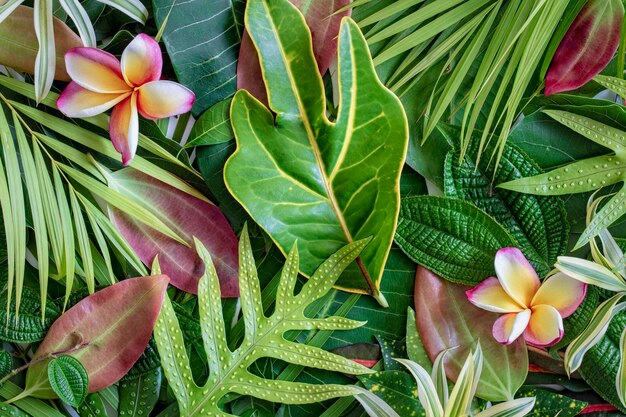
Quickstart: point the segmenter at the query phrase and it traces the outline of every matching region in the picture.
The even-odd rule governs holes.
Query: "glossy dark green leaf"
[[[396,370],[400,371],[405,369],[401,364],[395,361],[395,358],[407,359],[408,358],[407,354],[406,341],[387,338],[378,335],[376,338],[380,346],[385,370],[387,371]]]
[[[100,394],[94,393],[87,395],[81,406],[76,409],[81,417],[100,417],[107,416],[106,408]]]
[[[520,178],[536,175],[542,173],[537,165],[515,145],[506,144],[497,168],[487,158],[483,158],[477,168],[475,162],[478,157],[478,141],[472,141],[461,164],[459,151],[448,153],[445,165],[445,192],[447,196],[467,200],[496,219],[512,236],[521,250],[537,271],[541,277],[547,275],[558,257],[567,251],[569,227],[564,206],[559,197],[547,197],[522,194],[494,187],[494,185]],[[455,134],[454,129],[450,127],[451,133]]]
[[[11,404],[7,404],[2,402],[1,404],[0,402],[0,417],[30,417],[30,415]]]
[[[37,291],[24,287],[21,302],[19,316],[15,315],[15,302],[13,298],[8,317],[5,308],[0,308],[0,323],[4,323],[0,327],[0,340],[19,343],[30,343],[42,340],[46,334],[47,330],[52,324],[56,318],[60,315],[60,311],[56,305],[49,300],[46,305],[46,315],[42,324],[40,308],[40,297]],[[0,298],[0,305],[6,305],[7,299],[7,294],[5,291]]]
[[[48,377],[51,387],[61,400],[69,404],[74,407],[79,407],[86,398],[89,381],[87,372],[80,361],[71,356],[63,355],[49,362],[48,367]]]
[[[3,378],[9,374],[12,370],[12,356],[9,352],[5,351],[0,351],[0,378]]]
[[[213,145],[227,142],[234,137],[230,121],[230,113],[231,99],[226,99],[219,102],[208,109],[197,119],[191,131],[187,142],[183,148],[189,148],[198,146]]]
[[[531,397],[536,397],[535,408],[525,417],[554,417],[558,415],[560,417],[573,417],[577,415],[587,406],[586,402],[581,401],[543,389],[532,387],[524,386],[516,394],[516,398]]]
[[[365,387],[385,401],[388,404],[401,416],[406,417],[421,417],[426,415],[417,395],[417,386],[412,376],[405,372],[396,370],[397,371],[385,371],[361,377],[359,379]]]
[[[179,82],[183,84],[195,92],[196,98],[192,111],[194,115],[198,116],[213,105],[233,95],[236,90],[236,72],[238,53],[243,31],[243,16],[245,0],[212,0],[208,2],[201,0],[178,2],[174,0],[152,0],[153,8],[157,26],[161,27],[167,17],[167,23],[162,37]]]
[[[515,246],[515,241],[494,219],[468,202],[456,199],[428,196],[409,197],[402,200],[395,240],[398,245],[412,260],[451,281],[471,285],[475,285],[495,273],[493,265],[496,252],[502,247]]]
[[[149,415],[154,408],[159,398],[162,375],[161,377],[161,369],[158,368],[147,372],[133,379],[121,381],[119,385],[119,404],[118,411],[120,416],[129,417],[145,417]]]

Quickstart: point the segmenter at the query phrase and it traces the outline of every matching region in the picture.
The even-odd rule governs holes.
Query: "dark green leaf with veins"
[[[205,264],[205,272],[200,280],[198,289],[202,337],[210,371],[209,379],[200,387],[194,382],[180,327],[170,300],[166,298],[155,328],[155,336],[165,375],[178,402],[181,417],[228,417],[233,415],[221,410],[217,403],[227,394],[234,393],[256,397],[264,400],[286,404],[305,404],[338,397],[354,395],[357,391],[352,386],[331,384],[319,385],[266,379],[253,374],[248,369],[260,358],[273,358],[297,365],[351,374],[367,374],[373,372],[350,360],[318,348],[289,341],[284,336],[285,332],[296,330],[339,330],[356,328],[364,323],[339,317],[311,318],[304,316],[305,309],[328,292],[348,265],[355,260],[369,240],[359,240],[345,246],[323,263],[305,284],[299,294],[293,295],[298,274],[299,256],[295,244],[287,259],[277,291],[275,311],[269,318],[264,315],[259,282],[247,232],[244,227],[239,247],[239,281],[245,334],[241,345],[233,351],[228,348],[219,290],[219,281],[209,254],[200,242],[196,242],[198,252]]]
[[[579,193],[594,191],[606,186],[622,182],[626,179],[626,132],[592,119],[572,113],[558,110],[545,110],[544,112],[557,121],[592,141],[611,150],[613,154],[584,159],[553,170],[547,173],[527,178],[518,179],[500,184],[500,188],[529,194],[542,195],[559,195]],[[602,230],[608,228],[626,212],[626,188],[623,187],[599,210],[578,240],[576,248],[582,247]]]
[[[88,383],[89,383],[87,372],[79,360],[69,355],[63,355],[49,362],[48,367],[48,377],[52,388],[61,400],[74,407],[80,406],[87,396]]]
[[[386,303],[379,291],[381,278],[394,233],[399,205],[399,179],[407,148],[407,121],[400,101],[380,83],[372,64],[367,44],[355,23],[346,17],[342,23],[338,50],[340,95],[337,122],[327,119],[323,85],[312,50],[310,33],[300,12],[286,0],[250,0],[246,12],[247,28],[258,50],[268,92],[270,110],[245,91],[239,91],[232,100],[231,119],[239,147],[225,166],[225,181],[231,192],[258,224],[264,228],[285,254],[297,239],[301,254],[301,272],[308,276],[329,256],[347,243],[372,236],[372,243],[364,249],[358,262],[349,266],[339,281],[337,286],[352,292],[373,294],[382,305]]]

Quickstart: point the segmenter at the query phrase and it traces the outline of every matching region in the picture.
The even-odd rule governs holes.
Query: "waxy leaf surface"
[[[504,401],[512,399],[516,391],[524,382],[528,369],[528,357],[525,343],[521,338],[507,346],[499,344],[492,335],[492,325],[499,315],[476,308],[467,299],[465,292],[470,288],[448,282],[421,266],[417,269],[415,285],[415,304],[418,330],[422,341],[431,360],[434,361],[438,354],[445,349],[451,349],[445,359],[447,376],[454,381],[458,376],[464,361],[470,351],[474,349],[479,340],[484,357],[484,363],[480,381],[476,393],[478,397],[492,401]]]
[[[169,279],[163,275],[127,279],[97,292],[82,300],[61,316],[50,328],[45,338],[34,355],[34,359],[45,357],[53,353],[72,351],[68,354],[79,360],[85,368],[89,377],[89,392],[95,392],[105,388],[116,382],[127,373],[146,348],[162,304]],[[45,359],[29,367],[26,377],[26,389],[32,396],[42,398],[55,398],[54,392],[50,386],[47,374],[47,367],[50,360]]]
[[[342,18],[350,15],[350,9],[340,13],[333,14],[351,3],[351,0],[290,0],[302,13],[311,32],[313,44],[313,50],[320,74],[324,75],[328,69],[337,50],[337,38]],[[239,53],[237,72],[237,88],[246,90],[263,103],[268,104],[267,93],[265,89],[257,52],[248,33],[244,32]]]
[[[618,48],[620,40],[624,10],[622,0],[589,0],[570,27],[555,53],[546,77],[545,95],[549,95],[579,88],[588,82],[609,64]]]
[[[223,213],[215,206],[174,188],[134,169],[125,168],[110,175],[109,186],[123,193],[151,211],[187,242],[189,246],[184,245],[170,238],[114,208],[109,207],[109,217],[144,263],[149,266],[157,255],[163,273],[169,276],[173,286],[190,293],[196,293],[199,279],[204,270],[204,265],[192,247],[194,236],[202,241],[215,259],[216,268],[219,274],[222,293],[224,297],[238,297],[237,268],[237,239]]]
[[[328,120],[322,81],[314,57],[309,30],[301,13],[287,1],[254,0],[249,2],[246,13],[247,28],[258,51],[269,96],[269,110],[244,90],[238,92],[233,99],[231,118],[237,140],[237,149],[226,164],[225,178],[228,189],[285,253],[297,239],[301,256],[301,272],[309,276],[322,261],[347,243],[372,236],[372,241],[361,254],[362,269],[352,264],[337,283],[339,287],[352,291],[377,295],[383,270],[392,240],[399,206],[399,179],[407,145],[407,122],[400,101],[377,80],[366,43],[356,24],[346,17],[342,23],[338,45],[340,97],[338,118],[335,123]]]

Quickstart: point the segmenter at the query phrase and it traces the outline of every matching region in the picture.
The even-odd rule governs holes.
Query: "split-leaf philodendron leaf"
[[[347,17],[343,20],[339,36],[338,56],[340,94],[337,122],[328,121],[323,84],[312,49],[310,33],[300,12],[288,1],[250,0],[246,12],[246,27],[258,51],[269,96],[269,110],[244,90],[238,92],[233,99],[231,118],[237,141],[237,149],[224,168],[226,184],[234,196],[268,233],[285,254],[296,240],[301,252],[301,272],[308,276],[329,256],[347,243],[372,236],[372,241],[362,252],[359,260],[348,267],[338,282],[339,287],[353,292],[373,294],[382,305],[386,303],[379,291],[381,277],[395,230],[399,204],[399,179],[407,148],[407,120],[399,100],[380,83],[372,64],[367,44],[355,23]]]
[[[285,404],[308,404],[332,398],[354,395],[360,393],[352,385],[312,384],[265,379],[250,372],[249,367],[260,358],[274,358],[293,364],[326,370],[359,375],[373,372],[358,363],[315,347],[288,341],[284,336],[285,332],[296,330],[347,330],[356,328],[364,323],[340,317],[308,318],[304,313],[305,309],[328,292],[346,267],[354,261],[366,244],[367,240],[356,241],[341,249],[322,264],[296,296],[293,291],[298,277],[299,255],[295,244],[287,258],[278,288],[274,313],[267,318],[263,313],[260,285],[246,227],[239,243],[239,282],[245,334],[241,345],[232,352],[227,345],[217,272],[207,251],[196,239],[198,253],[205,263],[205,272],[200,280],[198,291],[202,337],[210,371],[207,382],[199,387],[194,381],[180,326],[170,300],[166,297],[155,327],[155,336],[165,375],[178,402],[181,417],[234,417],[220,409],[218,402],[230,392]]]
[[[613,151],[613,154],[598,156],[574,162],[546,173],[503,183],[497,187],[518,192],[539,195],[559,195],[579,193],[594,191],[606,186],[626,181],[626,132],[592,119],[574,113],[558,110],[543,110],[547,115],[590,140]],[[624,187],[612,197],[593,218],[577,242],[575,249],[580,248],[626,213],[626,187]]]

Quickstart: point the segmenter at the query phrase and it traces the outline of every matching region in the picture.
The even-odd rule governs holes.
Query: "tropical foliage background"
[[[624,80],[626,25],[622,0],[0,0],[0,341],[0,417],[123,416],[295,416],[299,417],[414,416],[619,416],[626,412],[626,231],[623,220],[626,210],[626,84]]]

